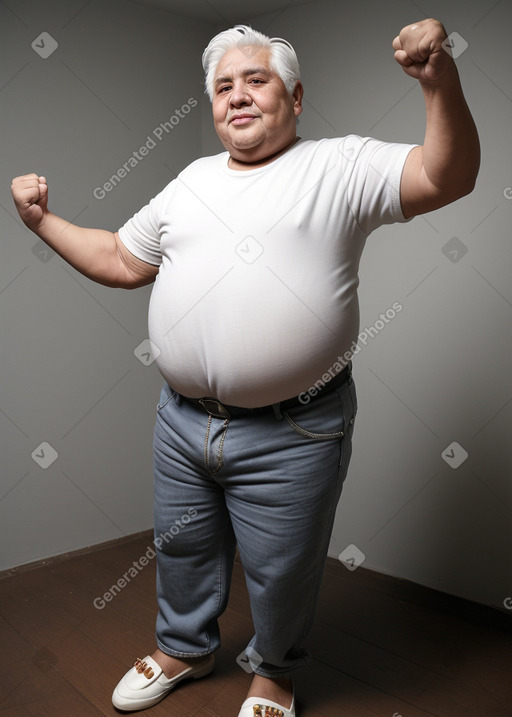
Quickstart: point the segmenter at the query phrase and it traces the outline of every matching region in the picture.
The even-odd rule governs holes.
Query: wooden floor
[[[512,642],[510,616],[365,570],[348,571],[340,562],[330,559],[325,574],[317,619],[310,641],[314,660],[296,675],[297,717],[510,717],[512,713]],[[142,657],[154,650],[155,590],[155,560],[150,561],[102,610],[94,608],[93,599],[104,594],[152,545],[149,532],[122,543],[29,570],[0,575],[0,644],[2,648],[0,687],[0,717],[90,717],[119,714],[111,705],[112,689],[137,656]],[[183,683],[165,700],[145,714],[155,717],[236,717],[251,679],[235,660],[253,633],[242,567],[237,562],[229,606],[221,621],[223,644],[218,652],[215,673],[201,680]]]

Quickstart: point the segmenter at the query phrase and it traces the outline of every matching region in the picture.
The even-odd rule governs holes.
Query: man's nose
[[[246,88],[245,83],[235,83],[232,90],[230,98],[230,103],[233,107],[237,107],[244,106],[252,104],[252,99]]]

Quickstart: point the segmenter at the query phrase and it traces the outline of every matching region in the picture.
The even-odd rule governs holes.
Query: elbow
[[[120,279],[114,282],[104,282],[105,285],[111,288],[130,290],[141,288],[152,283],[154,279],[149,279],[144,280],[133,278],[127,278],[125,279]]]
[[[458,200],[472,193],[476,186],[480,164],[479,159],[472,168],[466,170],[463,174],[459,174],[456,180],[452,183],[451,187],[446,188],[448,203]]]
[[[472,193],[475,189],[480,168],[481,157],[479,141],[477,140],[475,145],[470,149],[468,148],[465,162],[453,176],[453,181],[452,190],[454,195],[454,200],[464,197]]]
[[[479,172],[481,159],[480,148],[479,143],[474,152],[474,158],[473,165],[466,173],[462,196],[466,196],[473,192],[476,186],[478,176]]]
[[[457,194],[454,200],[460,199],[471,194],[474,190],[476,186],[476,177],[470,181],[469,180],[459,187]]]
[[[148,284],[152,283],[153,279],[142,279],[127,273],[114,276],[107,276],[89,275],[85,273],[83,274],[97,283],[106,287],[116,289],[133,290],[144,286]]]
[[[458,198],[464,197],[472,193],[476,186],[478,174],[479,167],[477,167],[473,173],[467,175],[464,179],[459,188],[459,194]]]

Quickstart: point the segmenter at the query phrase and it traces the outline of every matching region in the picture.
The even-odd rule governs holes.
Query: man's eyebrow
[[[240,74],[244,77],[257,74],[262,74],[267,76],[271,76],[271,71],[263,66],[254,66],[256,67],[245,68]],[[227,74],[218,77],[214,80],[216,85],[220,84],[224,82],[228,82],[232,81],[232,76]]]

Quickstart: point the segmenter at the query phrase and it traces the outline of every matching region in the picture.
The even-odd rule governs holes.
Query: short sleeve
[[[410,151],[417,145],[409,144],[384,142],[368,137],[363,138],[355,135],[350,135],[343,139],[339,149],[344,160],[344,176],[350,206],[357,223],[366,236],[381,225],[408,221],[403,214],[400,199],[400,183],[404,165]]]
[[[162,263],[162,255],[160,246],[161,236],[161,229],[167,208],[171,200],[174,189],[174,180],[161,192],[152,199],[118,230],[121,240],[128,250],[138,258],[150,264],[158,266]]]

